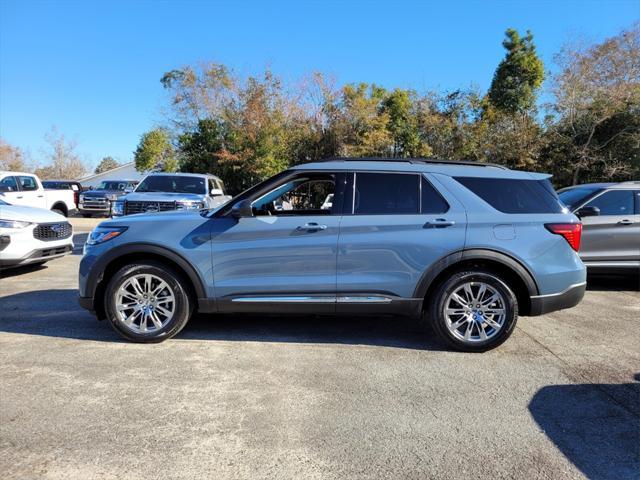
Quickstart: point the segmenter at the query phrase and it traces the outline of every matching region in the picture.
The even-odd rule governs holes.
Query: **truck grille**
[[[69,238],[72,234],[72,227],[68,222],[63,223],[41,224],[37,225],[33,231],[34,238],[44,241],[50,241]]]
[[[104,197],[84,197],[83,204],[84,208],[90,208],[109,209],[109,201]]]
[[[169,211],[177,209],[176,202],[162,202],[140,201],[126,201],[125,204],[124,213],[125,215],[141,213],[147,213]]]

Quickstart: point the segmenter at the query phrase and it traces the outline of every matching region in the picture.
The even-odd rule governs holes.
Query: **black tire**
[[[113,328],[122,336],[128,340],[139,343],[158,343],[166,340],[178,334],[187,323],[193,311],[193,302],[188,293],[186,282],[183,276],[159,262],[147,261],[123,267],[111,278],[106,289],[105,300],[105,310],[107,319]],[[136,275],[151,274],[163,280],[171,289],[175,299],[175,310],[171,319],[160,329],[145,333],[135,332],[128,328],[118,316],[116,305],[117,292],[126,281]]]
[[[518,316],[518,304],[516,296],[499,274],[487,270],[457,271],[439,285],[428,301],[424,314],[433,328],[438,338],[447,345],[457,350],[468,352],[483,352],[495,348],[507,340],[512,333],[516,325]],[[450,294],[469,282],[481,282],[489,286],[501,295],[504,303],[505,318],[501,329],[493,336],[486,340],[468,341],[457,337],[450,331],[445,313],[445,303]],[[475,330],[479,333],[477,326]]]

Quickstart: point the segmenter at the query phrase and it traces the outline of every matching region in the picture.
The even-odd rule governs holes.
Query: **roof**
[[[123,164],[116,167],[112,169],[108,170],[98,173],[93,173],[86,176],[80,178],[78,181],[81,182],[89,180],[95,177],[101,176],[107,173],[114,172],[118,170],[130,167],[134,165],[134,162],[130,162]]]
[[[336,158],[323,161],[301,164],[292,168],[298,170],[329,170],[334,171],[353,170],[360,171],[415,172],[437,173],[453,176],[489,177],[521,179],[538,179],[547,178],[551,175],[513,170],[499,165],[468,161],[449,161],[445,160],[413,158],[405,159],[371,158]]]
[[[146,176],[184,176],[201,178],[203,177],[220,179],[215,175],[207,173],[197,173],[175,172],[152,172]]]

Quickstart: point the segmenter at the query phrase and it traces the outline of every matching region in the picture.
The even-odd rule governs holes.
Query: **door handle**
[[[24,198],[22,197],[24,196],[18,196],[15,198],[20,199]]]
[[[443,228],[455,225],[455,221],[449,221],[445,219],[442,218],[438,218],[432,221],[427,221],[423,226],[423,228]]]
[[[311,222],[304,225],[298,226],[296,230],[301,231],[309,231],[326,230],[328,226],[324,225],[320,225],[314,222]]]
[[[616,223],[619,225],[630,225],[634,223],[634,222],[628,219],[623,219]]]
[[[45,197],[43,196],[45,195],[39,195],[36,197],[41,198]]]

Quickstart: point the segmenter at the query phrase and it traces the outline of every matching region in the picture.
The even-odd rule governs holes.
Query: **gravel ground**
[[[440,478],[444,479],[549,478],[638,479],[640,475],[640,294],[636,278],[592,278],[584,301],[573,309],[535,318],[521,318],[513,337],[499,349],[481,355],[445,351],[426,334],[418,333],[410,321],[390,318],[341,318],[232,316],[195,318],[176,339],[157,345],[138,345],[124,342],[108,327],[77,306],[77,269],[81,252],[76,253],[43,267],[6,271],[0,281],[0,469],[3,478],[101,479],[286,478]],[[88,231],[101,220],[73,219],[77,232]],[[78,233],[78,245],[87,234]]]

